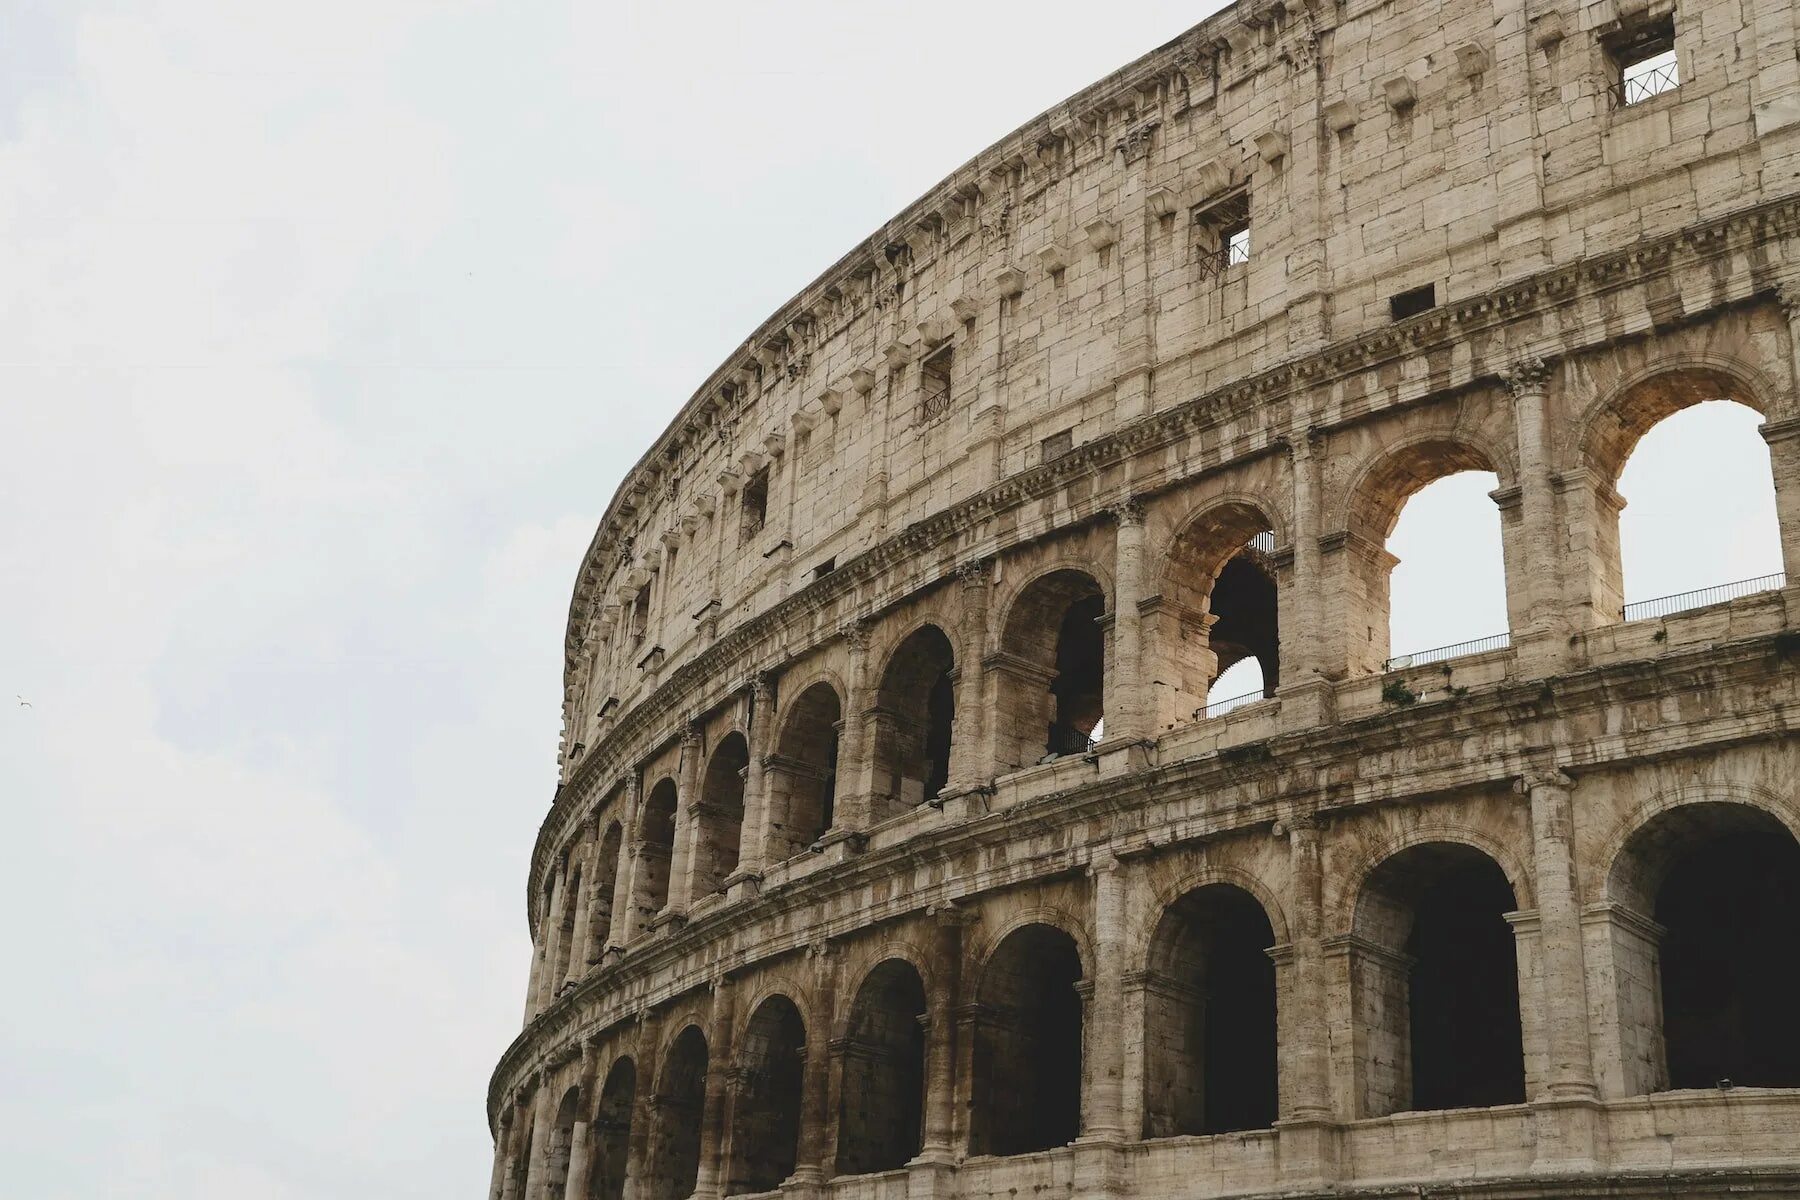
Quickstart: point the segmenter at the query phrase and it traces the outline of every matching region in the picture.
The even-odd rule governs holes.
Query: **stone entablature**
[[[1055,109],[943,183],[769,321],[705,386],[621,488],[586,559],[571,609],[562,782],[537,838],[526,898],[535,951],[523,1030],[493,1074],[494,1200],[701,1200],[779,1192],[850,1200],[1302,1194],[1800,1194],[1800,1038],[1787,1014],[1800,987],[1800,802],[1794,795],[1800,544],[1800,73],[1787,4],[1406,9],[1355,1],[1327,7],[1240,4]],[[1788,576],[1752,581],[1692,610],[1627,620],[1618,542],[1619,473],[1638,439],[1663,417],[1714,398],[1762,413]],[[1414,491],[1461,469],[1496,474],[1508,628],[1436,656],[1389,658],[1387,534]],[[1627,104],[1605,72],[1672,43],[1680,87]],[[1243,658],[1262,665],[1264,692],[1214,701],[1210,685]],[[1731,920],[1695,913],[1695,894],[1732,895]]]

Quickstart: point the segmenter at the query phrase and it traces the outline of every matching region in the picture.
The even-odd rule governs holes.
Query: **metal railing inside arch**
[[[1392,657],[1384,661],[1383,668],[1384,672],[1431,664],[1447,660],[1509,648],[1511,644],[1509,631],[1486,637]]]
[[[1628,622],[1665,616],[1766,591],[1778,590],[1786,586],[1785,571],[1652,599],[1628,603],[1623,606],[1622,620]]]

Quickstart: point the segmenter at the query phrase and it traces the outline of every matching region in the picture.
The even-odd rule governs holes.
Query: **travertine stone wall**
[[[1615,482],[1642,433],[1689,404],[1729,398],[1763,413],[1788,568],[1800,567],[1800,70],[1789,3],[1367,3],[1236,5],[1041,116],[950,176],[771,317],[705,384],[622,484],[584,561],[569,615],[562,780],[538,838],[526,900],[535,947],[523,1030],[492,1078],[493,1200],[668,1200],[781,1191],[893,1198],[1446,1191],[1499,1195],[1800,1193],[1800,1043],[1785,1019],[1800,945],[1800,801],[1792,730],[1800,593],[1780,581],[1689,612],[1625,622]],[[1497,475],[1510,630],[1439,663],[1390,662],[1386,536],[1414,491],[1464,468]],[[1615,49],[1672,25],[1680,86],[1626,105]],[[1209,712],[1207,690],[1232,657],[1264,654],[1267,695]],[[1738,898],[1713,937],[1684,898],[1708,886]],[[1429,284],[1430,302],[1407,316],[1389,302]],[[1708,942],[1734,948],[1729,970],[1703,968]],[[1736,1016],[1708,1015],[1708,986]]]

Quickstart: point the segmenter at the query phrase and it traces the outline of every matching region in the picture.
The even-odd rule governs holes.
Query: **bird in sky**
[[[35,707],[32,703],[21,696],[15,694],[15,698],[21,707],[30,708]]]

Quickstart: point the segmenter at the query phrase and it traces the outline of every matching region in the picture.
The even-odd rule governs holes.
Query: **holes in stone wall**
[[[770,472],[766,465],[755,471],[745,483],[740,496],[740,541],[749,540],[766,526],[769,496]]]
[[[677,802],[677,790],[673,779],[664,778],[654,786],[645,800],[641,819],[638,873],[639,909],[644,916],[655,916],[668,902],[670,862],[674,843]]]
[[[796,1006],[787,997],[775,996],[760,1004],[746,1028],[739,1052],[738,1091],[733,1108],[735,1119],[731,1142],[732,1161],[726,1183],[727,1196],[772,1191],[793,1173],[797,1161],[802,1102],[803,1067],[806,1041],[804,1023]]]
[[[723,891],[728,877],[736,870],[740,855],[747,767],[749,763],[748,745],[743,735],[734,731],[721,740],[708,763],[695,813],[698,837],[694,849],[692,897],[698,899],[710,893]]]
[[[1435,283],[1427,283],[1392,295],[1389,300],[1390,318],[1394,321],[1400,321],[1418,315],[1436,307],[1437,303]]]
[[[1145,981],[1145,1138],[1214,1133],[1270,1127],[1277,1116],[1277,1028],[1275,964],[1267,955],[1275,940],[1270,922],[1255,897],[1230,885],[1210,885],[1186,894],[1169,907],[1158,924]]]
[[[1068,1144],[1080,1133],[1082,1065],[1082,999],[1076,988],[1083,978],[1080,960],[1073,938],[1050,925],[1032,924],[1011,932],[995,951],[981,975],[972,1062],[970,1154],[1018,1155]]]
[[[916,1155],[922,1146],[925,1041],[921,1022],[927,1002],[922,982],[911,964],[891,958],[877,966],[859,987],[851,1009],[843,1051],[843,1080],[836,1162],[838,1173],[851,1175],[898,1169]]]
[[[780,738],[776,757],[765,766],[764,780],[769,793],[770,827],[774,859],[779,860],[805,851],[831,827],[835,814],[839,736],[842,712],[838,694],[828,683],[818,682],[807,688],[793,705]]]

